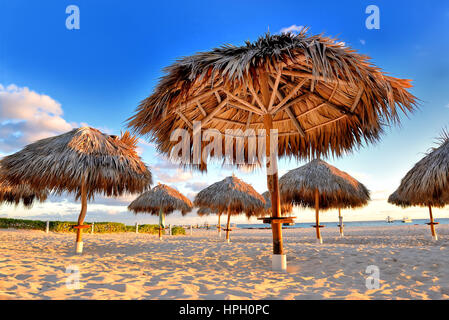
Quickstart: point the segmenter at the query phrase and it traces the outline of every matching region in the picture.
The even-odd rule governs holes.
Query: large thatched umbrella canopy
[[[96,129],[88,127],[82,127],[54,137],[43,139],[26,146],[23,150],[4,157],[0,162],[0,175],[13,185],[18,185],[25,183],[35,190],[49,190],[58,194],[66,192],[75,194],[77,198],[81,198],[82,208],[78,221],[77,244],[77,252],[82,252],[81,232],[87,208],[87,199],[93,199],[95,193],[99,193],[109,196],[119,196],[125,193],[135,193],[144,191],[151,183],[151,173],[136,152],[137,139],[127,132],[120,137],[105,134]]]
[[[431,149],[424,158],[417,162],[413,168],[404,176],[398,189],[389,197],[388,202],[399,206],[406,207],[415,206],[428,207],[430,215],[430,225],[433,238],[436,240],[437,236],[434,225],[435,224],[432,212],[432,207],[443,207],[449,204],[449,134],[444,131],[437,146]]]
[[[250,185],[246,183],[234,176],[229,176],[223,180],[215,183],[202,190],[195,196],[194,205],[198,207],[207,207],[216,212],[227,212],[228,217],[226,233],[226,239],[229,240],[230,222],[230,215],[238,215],[244,212],[248,218],[259,214],[264,211],[265,202],[264,198]]]
[[[339,209],[340,225],[342,233],[342,222],[340,209],[345,208],[354,208],[366,205],[370,199],[370,192],[365,186],[347,173],[342,171],[320,159],[315,159],[303,166],[290,171],[280,178],[280,191],[282,200],[286,202],[307,207],[315,208],[316,212],[316,222],[317,238],[321,242],[321,237],[319,221],[319,210],[325,210],[333,208]]]
[[[36,201],[43,202],[47,199],[48,194],[47,190],[43,190],[35,191],[31,189],[29,185],[23,184],[12,187],[14,186],[9,185],[3,181],[0,181],[0,204],[4,203],[9,204],[13,204],[17,205],[21,203],[26,207],[31,207]]]
[[[201,121],[201,130],[215,129],[224,135],[227,130],[265,129],[267,141],[275,140],[276,133],[269,130],[278,130],[277,152],[269,153],[270,148],[266,148],[270,170],[267,175],[268,189],[271,194],[273,206],[272,217],[279,218],[281,214],[277,174],[277,156],[303,158],[326,156],[332,154],[338,156],[351,149],[379,139],[384,125],[400,121],[400,110],[406,112],[414,109],[415,97],[406,90],[411,87],[410,81],[396,78],[387,75],[371,63],[368,57],[361,55],[333,39],[319,35],[309,36],[306,30],[298,34],[265,35],[253,43],[248,42],[240,47],[228,45],[180,59],[169,67],[153,93],[140,104],[135,115],[130,120],[129,124],[138,134],[147,135],[161,153],[173,157],[179,146],[178,139],[169,139],[176,129],[186,129],[191,136],[200,130],[196,121]],[[205,145],[210,141],[191,138],[188,147],[194,152],[184,152],[190,159],[187,164],[206,170],[206,163],[196,161],[198,144]],[[273,222],[273,253],[284,261],[282,241],[281,225]],[[247,140],[243,145],[245,163],[251,164],[254,157],[250,151],[255,145]],[[235,164],[242,164],[238,153],[226,157]],[[221,152],[213,152],[212,157],[223,158]],[[234,136],[241,137],[246,136],[234,130]]]

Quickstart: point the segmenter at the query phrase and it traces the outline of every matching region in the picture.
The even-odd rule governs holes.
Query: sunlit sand
[[[449,299],[449,274],[446,269],[449,262],[448,248],[449,226],[441,224],[438,228],[441,240],[432,242],[427,225],[393,227],[354,227],[345,229],[346,238],[340,239],[337,228],[322,229],[324,245],[316,244],[314,229],[284,230],[285,248],[288,260],[288,273],[278,273],[271,271],[271,259],[272,239],[270,230],[249,230],[239,229],[232,231],[230,245],[219,239],[215,230],[194,230],[193,236],[167,236],[161,241],[154,235],[128,233],[118,234],[85,235],[85,252],[82,256],[73,254],[73,235],[19,230],[0,230],[0,299],[7,299],[353,299]],[[380,269],[380,289],[367,289],[366,284],[367,275],[366,268],[372,264]],[[71,288],[70,275],[66,271],[69,266],[80,269],[80,289]]]

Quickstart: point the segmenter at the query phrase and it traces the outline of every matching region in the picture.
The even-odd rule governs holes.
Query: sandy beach
[[[278,273],[271,271],[271,230],[236,230],[232,232],[231,245],[218,240],[216,232],[195,230],[193,236],[166,236],[161,243],[155,235],[126,233],[116,234],[86,235],[84,241],[85,251],[82,256],[73,255],[73,234],[44,233],[40,231],[0,230],[0,299],[445,299],[449,298],[449,274],[446,269],[449,262],[447,251],[449,235],[449,226],[441,225],[438,230],[441,239],[436,242],[431,241],[428,227],[411,225],[396,227],[361,227],[347,228],[345,239],[338,238],[337,229],[323,229],[324,245],[315,244],[314,229],[294,229],[284,231],[286,253],[288,258],[288,273]],[[374,264],[380,269],[380,288],[368,290],[366,286],[366,267]],[[79,288],[68,288],[66,282],[70,274],[66,273],[67,266],[78,268],[80,279]]]

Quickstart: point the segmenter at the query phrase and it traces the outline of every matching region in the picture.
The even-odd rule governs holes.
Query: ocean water
[[[387,223],[386,220],[378,221],[344,221],[345,227],[378,227],[399,226],[420,225],[424,225],[430,221],[427,219],[416,219],[409,223],[403,223],[402,220],[396,220],[392,223]],[[243,229],[250,229],[271,228],[270,224],[262,224],[237,224],[237,227]],[[297,223],[293,226],[283,226],[286,228],[310,228],[315,223],[311,222],[301,223]],[[320,222],[320,224],[330,228],[338,228],[338,222]],[[442,218],[440,219],[435,219],[435,222],[439,222],[441,224],[449,224],[449,218]]]

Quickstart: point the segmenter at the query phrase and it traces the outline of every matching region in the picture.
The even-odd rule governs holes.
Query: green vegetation
[[[0,228],[28,229],[33,230],[39,230],[46,231],[46,221],[0,218]],[[127,226],[123,223],[109,222],[94,222],[94,233],[110,233],[131,232],[135,232],[135,226]],[[77,225],[77,222],[61,221],[50,221],[49,226],[50,231],[65,233],[75,232],[77,230],[71,227]],[[139,225],[139,233],[158,234],[159,230],[159,226],[157,225],[143,224],[145,225]],[[172,229],[172,235],[185,235],[186,233],[184,228],[175,225]],[[82,229],[84,233],[90,233],[92,228],[85,228],[87,229]],[[87,225],[91,225],[91,223],[84,223]],[[162,234],[165,234],[164,230]]]

